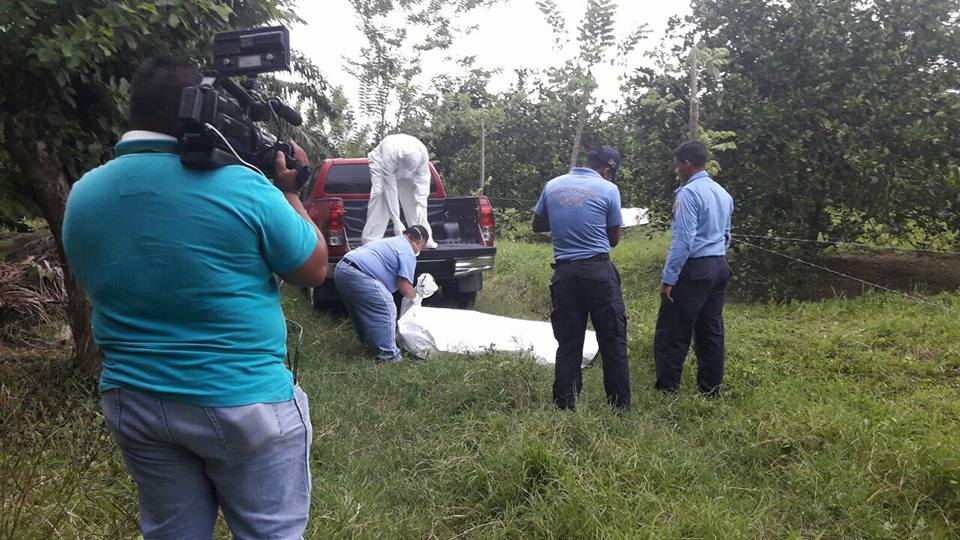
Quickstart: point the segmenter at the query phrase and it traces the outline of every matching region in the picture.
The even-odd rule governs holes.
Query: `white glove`
[[[417,306],[421,306],[423,299],[430,297],[438,290],[438,286],[431,274],[425,273],[420,276],[415,287],[416,295],[414,299],[403,298],[401,302],[400,313],[400,317],[404,316],[410,308]]]
[[[431,296],[438,290],[438,286],[432,275],[428,273],[424,273],[418,278],[416,286],[417,299],[416,301],[418,305],[423,299]]]

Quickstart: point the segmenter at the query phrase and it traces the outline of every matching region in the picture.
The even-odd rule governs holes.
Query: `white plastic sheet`
[[[371,190],[365,225],[361,237],[364,244],[383,238],[387,226],[392,222],[396,236],[407,228],[399,217],[401,204],[409,226],[421,224],[431,233],[426,246],[436,248],[427,214],[427,203],[430,185],[429,157],[426,147],[415,137],[403,133],[386,136],[368,155],[371,178]]]
[[[428,307],[413,305],[401,317],[398,323],[398,341],[403,348],[420,358],[428,358],[432,354],[439,352],[471,354],[480,354],[493,350],[510,352],[527,351],[539,364],[554,365],[557,345],[550,322],[522,320],[474,311]],[[585,337],[582,366],[587,366],[599,352],[595,332],[587,331]]]
[[[644,208],[622,208],[621,213],[623,220],[623,227],[628,227],[649,224],[648,209]]]

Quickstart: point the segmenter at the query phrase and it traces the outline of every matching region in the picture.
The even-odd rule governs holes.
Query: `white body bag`
[[[469,354],[481,354],[492,351],[513,352],[528,352],[539,364],[554,365],[557,345],[550,322],[525,320],[493,315],[475,311],[427,307],[420,305],[422,299],[436,291],[436,283],[430,274],[423,274],[417,281],[417,298],[413,301],[404,299],[398,324],[398,341],[401,347],[420,358],[429,358],[432,353],[443,352]],[[596,356],[599,349],[595,332],[587,330],[584,343],[582,367],[586,367]]]

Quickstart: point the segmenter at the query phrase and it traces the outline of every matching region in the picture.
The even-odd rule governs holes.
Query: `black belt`
[[[358,265],[358,264],[351,260],[346,258],[342,258],[340,262],[345,263],[349,266],[350,266],[365,274],[369,275],[367,271]]]
[[[721,258],[719,259],[725,258],[725,255],[717,255],[715,256],[706,256],[694,257],[690,257],[686,260],[699,260],[704,259]]]
[[[609,261],[609,253],[600,253],[592,256],[588,258],[572,260],[561,260],[557,259],[554,263],[554,265],[563,265],[573,263],[585,262],[600,261]]]

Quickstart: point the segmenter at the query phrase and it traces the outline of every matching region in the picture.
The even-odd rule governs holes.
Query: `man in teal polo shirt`
[[[211,538],[219,507],[237,538],[299,538],[306,525],[310,488],[308,456],[312,434],[306,398],[284,365],[286,329],[276,274],[296,285],[319,286],[327,273],[326,244],[297,197],[297,170],[288,170],[281,154],[275,164],[275,182],[238,164],[205,171],[183,168],[177,150],[177,110],[182,89],[200,82],[196,67],[159,57],[144,63],[131,80],[130,129],[116,146],[116,158],[86,174],[72,187],[62,230],[65,252],[92,300],[94,337],[104,356],[100,385],[104,417],[139,488],[142,533],[145,538]],[[307,163],[305,152],[296,146],[296,160]]]

